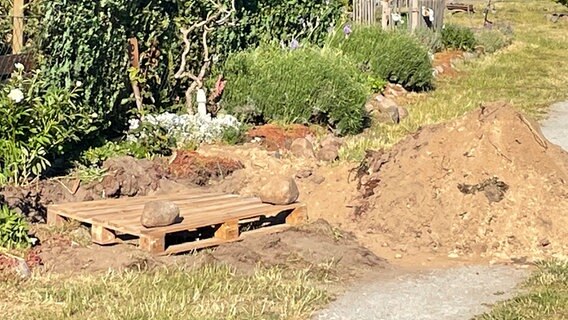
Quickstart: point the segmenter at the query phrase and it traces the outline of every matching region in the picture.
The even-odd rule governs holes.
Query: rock
[[[339,138],[332,135],[328,135],[321,141],[320,145],[322,149],[328,147],[333,147],[339,149],[343,144],[343,143],[342,139]]]
[[[316,157],[315,156],[313,145],[308,139],[304,138],[298,138],[293,141],[290,147],[290,151],[297,157],[312,158]]]
[[[293,178],[277,177],[278,178],[273,178],[267,183],[263,187],[259,192],[259,196],[262,202],[271,204],[280,205],[287,205],[296,202],[299,197],[299,191],[296,183]]]
[[[397,259],[402,259],[403,255],[402,257],[402,254],[396,254],[395,257]]]
[[[176,223],[180,221],[179,213],[180,213],[179,207],[172,202],[166,201],[152,201],[145,204],[141,218],[141,224],[147,228],[168,226]]]
[[[339,158],[339,151],[337,147],[330,146],[322,148],[318,151],[317,156],[318,160],[329,162],[333,162]]]
[[[367,112],[373,116],[378,122],[383,123],[393,123],[397,124],[400,120],[399,111],[399,106],[394,100],[378,94],[372,97],[367,103],[365,107]]]
[[[408,111],[405,107],[399,106],[398,108],[399,120],[401,121],[409,116],[409,112]]]
[[[457,253],[453,252],[448,254],[448,258],[452,259],[456,259],[460,257],[459,256]]]
[[[102,182],[101,182],[105,198],[118,197],[120,194],[120,189],[121,187],[119,182],[115,177],[111,175],[108,175],[103,178]]]
[[[324,181],[325,183],[325,178],[321,176],[315,175],[312,178],[312,182],[313,182],[318,185],[323,183]]]
[[[296,178],[301,179],[305,179],[309,177],[313,174],[312,170],[306,169],[302,170],[301,170],[296,173]]]

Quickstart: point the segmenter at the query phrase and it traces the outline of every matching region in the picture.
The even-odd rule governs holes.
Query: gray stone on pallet
[[[172,202],[168,201],[163,201],[159,200],[157,201],[152,201],[145,204],[141,218],[141,223],[144,227],[149,228],[168,226],[180,222],[180,210],[178,206]]]
[[[296,183],[294,179],[290,177],[275,177],[266,183],[259,192],[259,196],[262,202],[277,205],[287,205],[296,202],[299,197],[299,190]]]

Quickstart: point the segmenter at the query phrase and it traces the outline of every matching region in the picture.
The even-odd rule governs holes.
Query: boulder
[[[318,151],[317,156],[318,160],[329,162],[333,162],[339,158],[339,149],[336,147],[332,146],[328,146],[323,148]]]
[[[339,149],[343,144],[343,143],[342,139],[339,138],[332,135],[328,135],[321,141],[320,145],[322,149],[328,147],[333,147]]]
[[[262,202],[271,204],[280,205],[287,205],[296,202],[299,197],[299,191],[296,183],[294,179],[290,177],[278,177],[272,179],[264,185],[260,191],[259,196]]]
[[[180,222],[180,212],[179,207],[172,202],[168,201],[152,201],[145,204],[141,218],[141,224],[145,227],[149,228],[158,227],[168,226]]]
[[[290,152],[297,157],[310,158],[314,158],[315,156],[313,144],[308,139],[304,138],[298,138],[293,141],[290,147]]]
[[[377,121],[381,123],[393,123],[398,124],[400,120],[399,111],[399,107],[397,103],[392,99],[386,97],[380,94],[376,94],[368,101],[365,107],[367,112]]]

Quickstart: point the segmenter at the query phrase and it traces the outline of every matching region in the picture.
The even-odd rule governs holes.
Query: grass
[[[526,292],[511,300],[500,304],[494,308],[491,312],[478,317],[477,320],[517,320],[532,319],[553,320],[568,319],[568,262],[556,261],[550,261],[539,263],[539,270],[530,277],[525,285]]]
[[[27,281],[0,282],[0,319],[133,319],[228,319],[306,319],[316,309],[329,301],[329,296],[322,290],[317,288],[309,270],[288,271],[278,268],[259,268],[250,275],[239,275],[232,269],[223,265],[208,265],[191,269],[180,267],[161,268],[153,271],[128,271],[103,275],[92,275],[63,278],[59,276],[35,277]]]
[[[452,120],[478,107],[481,103],[495,101],[506,101],[525,113],[538,118],[542,117],[551,103],[568,99],[568,65],[565,53],[568,49],[567,23],[551,23],[543,16],[547,13],[566,10],[551,1],[534,0],[496,1],[497,14],[489,16],[494,23],[511,24],[515,33],[513,45],[497,53],[461,65],[462,76],[438,80],[435,91],[421,95],[409,104],[410,116],[398,126],[383,125],[372,128],[362,135],[349,138],[340,155],[343,160],[361,161],[366,149],[388,148],[422,126]],[[482,26],[482,15],[481,10],[471,18],[464,15],[448,16],[446,23],[455,23],[478,28]]]

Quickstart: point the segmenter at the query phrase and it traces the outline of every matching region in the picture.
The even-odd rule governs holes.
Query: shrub
[[[11,249],[22,249],[30,247],[32,243],[32,241],[28,235],[29,229],[28,225],[23,216],[13,211],[6,205],[2,205],[0,208],[0,247]]]
[[[360,74],[355,65],[338,52],[311,48],[291,50],[284,50],[266,47],[233,56],[226,63],[223,70],[227,79],[227,85],[223,102],[224,108],[244,121],[282,121],[288,123],[307,123],[314,122],[335,128],[339,134],[352,134],[360,132],[363,128],[364,104],[367,92]]]
[[[483,30],[476,34],[476,42],[483,48],[486,53],[493,53],[511,44],[512,39],[504,34],[500,31],[496,30]]]
[[[413,34],[423,46],[425,46],[431,53],[435,53],[440,52],[444,50],[444,45],[442,41],[442,37],[440,32],[437,32],[427,28],[417,28]]]
[[[71,150],[73,143],[78,141],[83,133],[87,133],[94,129],[92,125],[93,119],[97,118],[98,114],[86,114],[76,103],[81,89],[78,83],[65,88],[60,88],[45,82],[42,73],[33,72],[25,78],[23,74],[23,66],[18,65],[16,71],[11,78],[0,90],[0,117],[2,121],[0,127],[0,184],[10,183],[17,184],[25,184],[31,178],[41,175],[50,165],[50,159],[56,155],[62,155]]]
[[[442,30],[441,34],[442,38],[442,42],[446,49],[454,49],[458,50],[471,51],[475,48],[476,44],[476,39],[474,34],[472,30],[466,27],[455,25],[449,25],[445,26]]]
[[[427,50],[414,38],[410,34],[402,32],[386,32],[374,27],[360,27],[355,29],[347,39],[343,33],[337,33],[331,37],[330,46],[340,49],[375,78],[385,79],[391,82],[400,84],[408,89],[420,90],[429,89],[432,85],[433,78],[432,71],[432,65]]]

